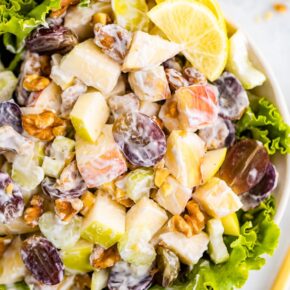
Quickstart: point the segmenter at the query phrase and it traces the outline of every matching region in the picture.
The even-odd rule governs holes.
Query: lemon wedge
[[[219,22],[211,10],[204,5],[196,1],[188,0],[168,0],[159,4],[149,11],[148,15],[151,21],[160,29],[161,29],[170,40],[184,45],[185,49],[183,53],[193,66],[206,75],[207,78],[211,81],[216,80],[224,70],[226,64],[228,52],[228,42],[226,29],[219,24]]]
[[[210,9],[218,20],[221,26],[221,27],[225,28],[226,24],[222,10],[217,0],[191,0],[194,2],[198,2],[204,5]],[[166,1],[167,0],[156,0],[156,3],[159,4]]]

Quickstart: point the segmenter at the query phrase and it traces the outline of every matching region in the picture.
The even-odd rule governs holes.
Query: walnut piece
[[[83,202],[83,206],[81,212],[82,215],[86,216],[90,209],[91,209],[95,202],[95,198],[94,194],[89,191],[86,191],[81,197],[81,201]]]
[[[56,136],[60,136],[65,135],[68,123],[64,120],[56,116],[57,115],[50,111],[45,111],[40,114],[30,114],[22,116],[22,120],[23,126],[29,135],[33,136],[43,141],[49,141],[53,140]]]
[[[62,221],[69,222],[75,215],[81,211],[83,207],[83,203],[81,199],[77,198],[72,198],[74,199],[56,199],[55,202],[55,211],[57,215]]]
[[[95,37],[95,41],[96,45],[102,49],[102,51],[118,63],[122,63],[129,49],[132,37],[132,34],[121,26],[114,24],[102,25],[101,23],[97,23],[94,28]]]
[[[116,201],[127,208],[133,207],[134,203],[131,199],[127,198],[127,196],[126,191],[123,190],[117,187],[113,181],[111,181],[100,186],[99,189],[109,194],[112,198],[112,199]]]
[[[93,250],[92,254],[90,256],[90,263],[94,268],[99,269],[103,269],[111,267],[120,260],[120,256],[119,254],[116,246],[114,246],[106,250],[100,246],[96,245]]]
[[[34,195],[33,195],[28,207],[26,209],[24,213],[24,219],[26,223],[27,224],[33,227],[35,227],[38,225],[38,221],[43,212],[44,200],[44,198],[38,194]]]
[[[182,233],[188,237],[192,237],[193,235],[197,234],[203,230],[205,226],[205,217],[203,213],[201,211],[198,204],[194,201],[189,201],[186,207],[188,213],[183,216],[175,215],[173,216],[169,222],[169,228],[174,231],[176,231]]]
[[[49,85],[50,81],[48,78],[41,76],[37,74],[32,74],[30,75],[26,75],[24,78],[23,83],[23,87],[26,91],[33,92],[38,92],[43,90]]]

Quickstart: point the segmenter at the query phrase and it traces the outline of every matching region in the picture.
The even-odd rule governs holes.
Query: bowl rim
[[[269,83],[273,90],[275,100],[277,107],[285,122],[290,125],[290,116],[287,105],[285,95],[284,95],[277,79],[273,72],[273,71],[267,60],[265,58],[258,47],[254,43],[250,36],[242,29],[238,28],[238,26],[234,24],[234,22],[227,20],[236,30],[240,30],[245,35],[248,42],[248,47],[252,50],[254,55],[260,63],[263,68],[265,74]],[[276,213],[274,218],[276,223],[280,224],[287,207],[290,197],[290,154],[285,154],[287,155],[282,156],[286,158],[286,177],[285,184],[282,190],[279,205],[277,208]]]

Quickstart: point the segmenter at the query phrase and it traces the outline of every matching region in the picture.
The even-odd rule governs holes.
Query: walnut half
[[[186,207],[188,213],[183,216],[178,215],[174,215],[169,222],[169,227],[171,230],[176,231],[182,233],[188,237],[190,237],[196,234],[197,234],[203,230],[205,226],[205,217],[203,213],[201,211],[198,204],[194,201],[189,201]]]
[[[94,248],[92,253],[90,257],[90,263],[94,268],[99,269],[103,269],[111,267],[120,260],[120,256],[119,254],[116,246],[114,246],[106,250],[102,247],[97,245]]]
[[[30,114],[22,116],[22,121],[24,129],[26,130],[28,134],[39,139],[43,141],[49,141],[53,140],[56,136],[60,136],[65,135],[67,127],[67,121],[60,118],[56,116],[57,115],[50,111],[45,111],[40,114]]]

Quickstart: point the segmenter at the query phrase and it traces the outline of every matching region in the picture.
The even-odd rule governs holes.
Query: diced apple
[[[239,198],[226,183],[222,180],[218,178],[214,177],[210,181],[203,185],[197,188],[193,196],[202,206],[207,213],[209,215],[215,218],[220,218],[228,215],[239,210],[243,206]]]
[[[46,156],[45,156],[43,161],[42,168],[44,170],[44,174],[50,177],[57,178],[59,177],[65,165],[65,161],[60,159],[56,159]]]
[[[183,49],[181,45],[164,39],[158,36],[149,34],[141,31],[138,31],[134,34],[130,49],[125,59],[123,64],[122,69],[125,72],[141,70],[146,68],[147,69],[151,67],[159,65],[168,59],[171,58],[177,54]]]
[[[105,269],[103,269],[98,271],[96,270],[94,271],[92,275],[91,288],[91,290],[101,290],[105,288],[106,288],[109,276],[109,270]]]
[[[126,213],[125,208],[113,200],[108,196],[102,192],[98,192],[95,203],[87,215],[84,219],[83,225],[83,229],[81,235],[84,239],[102,246],[105,248],[108,248],[118,242],[125,232],[125,221]]]
[[[150,117],[157,116],[161,106],[157,103],[146,101],[141,101],[140,105],[140,109],[139,112],[144,114]]]
[[[104,95],[109,94],[113,90],[117,83],[121,72],[119,64],[115,62],[108,56],[102,53],[100,49],[95,45],[92,39],[90,39],[75,46],[73,50],[69,53],[61,60],[60,69],[65,73],[72,76],[76,77],[88,86],[93,87],[101,91]]]
[[[227,151],[227,148],[222,148],[217,150],[207,151],[205,154],[202,160],[201,166],[201,170],[203,183],[205,183],[213,177],[218,171],[225,159]]]
[[[66,269],[70,271],[82,273],[85,273],[93,270],[93,268],[90,264],[90,263],[89,259],[94,247],[93,243],[88,242],[84,240],[79,240],[73,247],[69,248],[67,248],[61,251],[61,257]]]
[[[127,171],[127,167],[126,162],[117,145],[114,140],[112,133],[112,125],[105,125],[103,130],[96,143],[94,144],[87,142],[80,138],[77,138],[76,143],[76,155],[77,165],[80,172],[86,184],[89,188],[93,188],[98,187],[103,184],[111,181]]]
[[[108,107],[104,96],[97,92],[92,93],[87,93],[80,96],[74,106],[70,114],[70,118],[75,129],[77,134],[82,138],[87,141],[94,143],[97,139],[107,120],[109,116],[109,107]]]
[[[205,251],[207,250],[208,246],[209,239],[206,233],[202,232],[189,238],[187,238],[184,234],[177,232],[169,232],[161,235],[160,237],[161,243],[162,243],[176,254],[184,264],[191,266],[197,263],[202,256]]]
[[[140,100],[145,101],[155,102],[167,99],[170,95],[170,91],[164,68],[163,66],[159,66],[146,70],[134,72],[131,72],[128,79],[131,87],[136,95],[138,96]]]
[[[143,234],[145,229],[134,228],[125,234],[121,239],[118,244],[118,250],[123,260],[131,264],[137,265],[139,266],[144,265],[142,266],[148,265],[146,266],[152,265],[156,257],[156,253],[154,247]]]
[[[178,130],[180,129],[179,118],[178,120],[177,101],[172,98],[170,98],[162,105],[159,113],[159,117],[162,121],[164,125],[165,128],[170,132],[171,132],[174,130]]]
[[[154,260],[155,260],[156,254],[154,247],[149,242],[157,231],[163,226],[168,219],[166,212],[162,209],[152,200],[147,197],[143,197],[129,210],[126,216],[126,232],[119,242],[118,247],[122,259],[130,263],[137,265],[151,265]]]
[[[112,90],[108,96],[105,97],[119,96],[122,96],[126,94],[126,85],[127,79],[123,76],[125,75],[121,75],[119,78],[117,83],[113,90]]]
[[[162,184],[154,198],[158,203],[160,205],[174,215],[177,214],[181,214],[184,210],[186,206],[187,202],[188,202],[192,195],[192,190],[183,186],[178,182],[171,176],[168,176]]]
[[[221,221],[223,225],[224,229],[224,234],[234,236],[239,236],[240,234],[240,226],[238,218],[236,213],[235,212],[221,218]]]
[[[191,130],[195,131],[197,130],[213,124],[217,121],[218,117],[218,97],[217,99],[219,93],[217,88],[213,86],[209,85],[193,85],[188,87],[182,87],[176,91],[174,98],[177,102],[178,114],[179,122],[181,129],[187,130]]]
[[[126,232],[129,232],[134,229],[138,229],[140,231],[139,235],[146,238],[147,241],[150,241],[155,233],[163,226],[168,219],[167,213],[163,209],[159,207],[157,203],[147,197],[144,197],[138,201],[127,213],[126,218]]]
[[[60,86],[62,90],[64,90],[68,88],[74,81],[74,76],[68,71],[64,71],[60,68],[60,64],[63,57],[59,54],[53,54],[51,58],[52,58],[51,64],[52,63],[50,78],[59,86]]]
[[[23,262],[20,254],[22,243],[20,236],[16,236],[18,237],[15,237],[11,245],[6,250],[1,258],[0,263],[0,284],[11,284],[22,280],[25,276],[26,272],[26,268]]]
[[[224,242],[223,237],[224,229],[222,223],[219,219],[212,219],[208,221],[207,226],[207,231],[209,235],[209,247],[208,251],[211,259],[215,264],[219,264],[224,262],[229,259],[229,254],[226,246]]]
[[[202,181],[201,170],[200,168],[202,159],[205,153],[205,145],[203,141],[200,137],[194,133],[187,131],[176,130],[172,131],[167,141],[167,151],[165,157],[165,164],[171,173],[180,183],[186,187],[191,188],[199,185]]]

